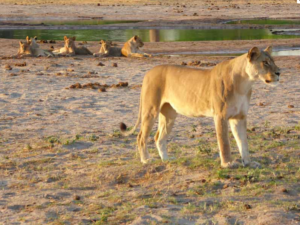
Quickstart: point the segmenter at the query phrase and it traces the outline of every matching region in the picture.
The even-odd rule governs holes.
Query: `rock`
[[[68,88],[73,88],[71,89],[78,88],[82,88],[82,85],[79,83],[77,83],[72,85]]]
[[[265,106],[264,103],[260,102],[256,105],[259,106]]]
[[[106,66],[102,63],[100,62],[96,65],[99,66]]]
[[[119,82],[119,86],[123,87],[127,87],[128,86],[128,82]]]
[[[288,108],[294,108],[294,105],[288,105]]]
[[[190,66],[197,66],[201,64],[201,61],[190,61],[192,62],[188,62],[187,65]]]
[[[247,210],[252,208],[249,204],[245,204],[244,206],[245,210],[246,208]]]
[[[112,67],[118,67],[117,63],[112,63]]]
[[[120,130],[122,131],[126,131],[127,129],[126,123],[125,125],[122,121],[120,124]]]
[[[229,187],[228,183],[227,185],[226,183],[224,186],[223,184],[223,189],[225,189]]]
[[[27,65],[26,62],[22,62],[24,63],[16,63],[15,66],[19,67],[23,67]]]
[[[76,195],[75,196],[74,194],[73,199],[78,201],[79,200],[81,199],[80,196]]]
[[[12,67],[9,65],[7,64],[3,67],[7,70],[12,70]]]
[[[106,92],[106,90],[103,86],[102,88],[100,88],[99,87],[98,92]]]

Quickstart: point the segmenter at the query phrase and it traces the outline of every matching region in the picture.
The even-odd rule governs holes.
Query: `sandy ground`
[[[224,41],[210,42],[145,43],[144,51],[155,54],[152,58],[135,59],[125,58],[96,58],[87,56],[56,58],[28,58],[16,59],[4,58],[17,53],[18,40],[0,39],[1,50],[0,73],[0,223],[7,224],[188,224],[300,224],[300,171],[300,104],[299,56],[274,57],[277,64],[281,69],[280,85],[274,88],[269,87],[260,82],[255,83],[248,120],[248,136],[251,156],[263,165],[261,169],[240,168],[233,170],[221,170],[212,118],[178,118],[173,131],[168,140],[169,154],[178,158],[171,162],[161,163],[153,141],[153,132],[149,146],[150,152],[156,161],[148,165],[142,165],[135,154],[136,136],[121,137],[118,128],[121,121],[133,126],[137,118],[140,89],[144,74],[157,64],[178,64],[198,60],[204,63],[218,63],[233,56],[177,55],[181,52],[218,51],[246,51],[255,45],[261,48],[272,45],[277,49],[299,45],[299,39],[287,40]],[[208,10],[213,1],[185,1],[186,8],[182,7],[187,17],[173,11],[177,2],[167,5],[145,5],[145,1],[132,4],[128,2],[100,1],[104,6],[95,7],[96,1],[88,1],[79,7],[64,5],[64,1],[31,6],[19,4],[45,3],[45,1],[18,1],[16,5],[11,5],[12,1],[4,0],[0,12],[1,18],[17,18],[62,17],[63,12],[70,10],[65,16],[72,18],[80,16],[102,16],[106,19],[152,19],[178,20],[194,18],[192,14],[196,11],[202,19],[235,18],[244,18],[269,16],[278,18],[297,16],[298,9],[292,1],[248,1],[243,4],[235,1],[218,2],[219,9]],[[107,92],[100,92],[96,89],[69,89],[70,85],[77,83],[85,84],[97,82],[110,85],[120,82],[129,82],[129,87],[117,88],[107,88]],[[99,51],[99,43],[89,42],[85,45],[94,52]],[[237,148],[231,136],[234,159],[239,160]],[[223,7],[231,4],[239,4],[240,9]],[[41,44],[41,48],[48,49],[51,44]],[[125,7],[110,5],[126,3]],[[54,47],[61,47],[63,43],[59,42]],[[140,13],[131,13],[138,8]],[[100,61],[105,66],[97,66]],[[11,70],[6,69],[7,65],[11,66]]]
[[[110,58],[101,59],[90,57],[1,59],[0,95],[1,105],[0,129],[1,163],[1,221],[5,224],[15,223],[52,224],[82,224],[95,222],[113,224],[146,224],[163,221],[173,224],[211,224],[216,222],[234,224],[278,224],[278,220],[286,224],[298,224],[299,212],[295,202],[299,201],[299,191],[293,182],[299,182],[299,173],[292,182],[281,180],[260,193],[249,191],[241,195],[241,190],[269,184],[269,180],[243,184],[233,180],[223,180],[215,177],[220,172],[213,122],[208,118],[195,119],[179,116],[169,142],[170,154],[188,160],[198,155],[196,149],[199,141],[205,141],[212,146],[212,154],[201,156],[199,162],[204,159],[214,161],[212,169],[208,170],[207,162],[191,170],[189,164],[164,164],[159,161],[147,166],[141,165],[135,155],[135,137],[120,138],[118,134],[118,124],[122,121],[133,125],[137,117],[140,88],[144,74],[155,65],[166,64],[178,64],[195,60],[203,62],[217,63],[232,57],[220,56],[174,56],[163,55],[144,59]],[[276,62],[282,71],[281,84],[275,88],[271,88],[257,81],[254,88],[248,123],[250,128],[256,127],[258,135],[273,131],[273,127],[292,128],[287,137],[281,137],[280,141],[289,146],[297,140],[297,128],[300,115],[299,96],[299,57],[275,57]],[[280,145],[263,152],[251,152],[260,163],[267,154],[271,163],[264,165],[263,170],[272,167],[272,173],[278,173],[278,162],[273,158],[280,158],[288,152],[296,161],[290,171],[297,171],[299,164],[299,144],[283,151]],[[130,83],[128,88],[108,88],[106,92],[100,92],[96,89],[67,89],[71,84],[97,82],[110,85],[121,81]],[[160,50],[172,54],[204,43],[186,43],[175,45],[171,42]],[[238,51],[247,48],[252,43],[236,42],[216,42],[206,50],[215,51],[228,45],[235,46]],[[17,51],[18,40],[1,40],[3,57]],[[193,194],[195,188],[206,184],[211,194]],[[96,52],[100,46],[95,42],[88,42],[87,47]],[[157,159],[157,153],[151,140],[150,144],[151,154]],[[146,43],[144,50],[150,52],[155,43]],[[251,216],[247,216],[246,204],[251,204]],[[252,171],[247,169],[237,172],[243,176]],[[283,188],[289,188],[290,194],[280,193]],[[25,62],[27,66],[23,67],[14,66]],[[6,70],[4,65],[11,65],[12,70]],[[274,139],[264,138],[269,143],[273,143]],[[253,41],[252,45],[260,45],[259,41]],[[43,44],[42,48],[48,49],[49,44]],[[159,53],[157,45],[152,52]],[[280,168],[287,166],[283,160]],[[100,61],[106,66],[97,66]],[[117,63],[118,67],[113,67],[111,63]],[[276,203],[268,199],[279,199]],[[239,158],[235,148],[235,157]],[[56,43],[56,48],[63,43]],[[202,183],[202,178],[208,181]],[[228,185],[229,189],[222,187]],[[263,142],[258,146],[264,146]]]

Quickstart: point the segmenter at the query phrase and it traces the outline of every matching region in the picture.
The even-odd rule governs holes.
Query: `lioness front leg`
[[[147,53],[143,53],[144,55],[144,56],[148,57],[152,57],[152,55]]]
[[[233,163],[231,159],[230,144],[228,136],[228,121],[221,116],[215,116],[214,119],[217,137],[218,144],[220,153],[221,162],[221,166],[224,168],[232,168],[237,166],[237,165]]]
[[[246,166],[255,167],[259,167],[260,165],[259,163],[252,161],[254,162],[251,162],[248,149],[247,134],[247,122],[246,117],[242,119],[230,119],[229,121],[233,135],[236,141],[242,160],[243,165]]]
[[[131,53],[127,56],[132,57],[140,57],[140,58],[144,57],[144,54],[138,53]]]

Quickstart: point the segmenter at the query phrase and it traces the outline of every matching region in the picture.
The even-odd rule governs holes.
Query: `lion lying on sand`
[[[121,48],[115,47],[113,45],[111,41],[106,41],[102,40],[100,41],[101,45],[99,52],[100,53],[94,53],[93,55],[96,57],[102,56],[105,57],[110,56],[114,56],[119,57],[117,56],[122,56],[121,52]]]
[[[143,81],[138,119],[133,129],[125,132],[127,126],[121,122],[121,130],[124,135],[129,135],[133,133],[141,121],[141,129],[137,138],[137,143],[142,163],[147,163],[150,158],[147,149],[147,139],[149,136],[156,119],[159,118],[159,124],[155,139],[159,154],[162,160],[168,160],[167,147],[167,138],[171,131],[177,115],[179,114],[191,117],[201,117],[205,116],[214,118],[215,125],[218,144],[220,152],[221,166],[225,168],[231,168],[239,165],[231,160],[230,144],[228,136],[228,121],[237,144],[242,160],[244,166],[258,167],[259,163],[250,160],[247,139],[247,115],[250,104],[250,99],[252,90],[252,86],[256,80],[260,80],[268,85],[274,85],[278,83],[280,74],[279,70],[271,56],[272,47],[269,47],[262,52],[255,46],[247,53],[233,59],[222,62],[211,69],[205,70],[169,65],[164,65],[155,67],[146,74]]]
[[[83,47],[76,47],[75,44],[76,37],[69,38],[66,36],[64,36],[64,40],[65,44],[63,48],[61,48],[58,50],[53,51],[54,54],[59,55],[71,56],[78,55],[91,55],[94,54],[90,52],[87,48],[82,46]]]
[[[39,48],[39,46],[36,42],[36,37],[30,39],[27,35],[26,40],[27,41],[23,43],[21,40],[19,43],[19,49],[17,55],[20,56],[37,56],[35,57],[44,56],[54,56],[54,54],[50,51]]]
[[[152,57],[152,55],[142,52],[139,48],[143,47],[144,44],[140,38],[136,34],[135,36],[128,40],[123,46],[121,50],[122,55],[126,57]]]

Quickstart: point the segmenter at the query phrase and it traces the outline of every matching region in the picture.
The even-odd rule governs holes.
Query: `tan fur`
[[[82,46],[83,47],[76,47],[75,44],[76,37],[69,38],[65,36],[64,35],[64,40],[65,44],[63,48],[61,48],[52,52],[58,55],[74,56],[75,55],[92,55],[92,54],[87,48]]]
[[[27,36],[26,39],[27,43],[30,43],[32,47],[33,48],[37,48],[35,49],[39,48],[39,46],[36,42],[37,37],[36,36],[33,38],[29,38],[29,36]]]
[[[41,56],[54,56],[54,54],[52,52],[39,48],[39,46],[35,41],[35,39],[30,39],[27,35],[26,40],[26,42],[24,43],[20,41],[19,44],[19,46],[18,55],[27,56],[32,56],[36,57]]]
[[[152,57],[152,55],[142,52],[139,48],[143,47],[144,44],[140,38],[136,35],[135,36],[128,40],[124,45],[121,50],[122,55],[126,57]]]
[[[230,144],[228,136],[228,120],[240,152],[244,166],[249,165],[255,167],[260,165],[255,162],[251,162],[248,149],[246,128],[247,122],[246,120],[251,96],[252,86],[255,80],[261,80],[265,83],[271,85],[279,81],[279,69],[275,64],[270,54],[271,48],[261,51],[254,46],[248,53],[231,60],[225,61],[211,69],[205,70],[169,65],[158,66],[149,71],[144,78],[142,87],[138,120],[135,126],[131,131],[123,132],[124,135],[132,134],[141,121],[141,129],[138,135],[137,140],[138,147],[142,162],[146,164],[149,159],[149,154],[146,147],[148,138],[156,119],[159,118],[159,123],[157,132],[155,136],[155,142],[162,160],[168,160],[167,149],[167,138],[171,131],[177,115],[179,114],[191,117],[200,117],[205,116],[214,118],[215,125],[222,167],[233,167],[236,165],[232,162],[230,150]]]
[[[103,56],[103,57],[114,56],[119,57],[117,56],[122,56],[121,53],[121,48],[116,47],[112,46],[112,42],[111,41],[107,41],[101,40],[100,43],[101,43],[101,47],[99,51],[99,53],[96,53],[92,54],[96,57]]]

